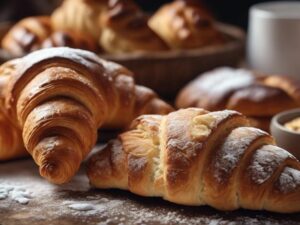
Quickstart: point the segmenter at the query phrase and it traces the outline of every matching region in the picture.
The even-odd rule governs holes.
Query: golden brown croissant
[[[263,129],[268,129],[271,117],[280,112],[300,106],[300,83],[292,78],[286,76],[266,75],[260,74],[255,72],[242,69],[223,68],[219,68],[201,75],[181,90],[176,99],[176,105],[178,108],[197,107],[203,108],[214,111],[215,110],[229,109],[238,111],[251,118],[253,125]]]
[[[149,23],[150,28],[158,34],[171,48],[176,49],[184,49],[199,48],[204,46],[223,43],[224,39],[220,33],[216,28],[214,24],[214,21],[210,14],[205,10],[198,0],[177,0],[173,2],[165,5],[164,5],[150,18]]]
[[[3,92],[3,106],[6,115],[10,115],[16,126],[22,129],[23,140],[26,148],[40,168],[41,175],[50,181],[56,183],[63,183],[70,180],[79,167],[81,162],[94,146],[97,136],[97,129],[101,127],[118,128],[124,128],[138,115],[145,113],[167,113],[173,109],[161,100],[149,89],[136,85],[131,72],[120,65],[102,60],[91,52],[68,48],[50,48],[34,52],[16,61],[14,67],[7,72],[10,78]],[[6,69],[7,64],[3,64],[2,70]]]
[[[0,107],[0,161],[12,159],[24,156],[28,154],[23,144],[22,135],[22,133],[20,129],[13,125],[13,124],[10,120],[9,116],[5,115],[1,106]],[[3,98],[3,92],[4,88],[7,83],[9,77],[8,74],[9,74],[11,69],[13,69],[13,61],[11,62],[6,63],[5,67],[0,67],[0,93],[2,100]]]
[[[93,38],[87,34],[82,34],[77,32],[67,31],[56,31],[51,34],[51,36],[44,40],[42,44],[41,43],[41,48],[60,47],[68,47],[81,49],[90,51],[95,52],[99,51],[98,50],[97,44]]]
[[[109,53],[139,52],[150,51],[159,51],[166,50],[167,48],[166,44],[148,27],[147,22],[148,19],[144,12],[131,0],[110,0],[108,4],[109,7],[106,13],[103,13],[102,17],[101,22],[103,28],[100,40],[100,45]]]
[[[59,8],[55,10],[51,17],[51,21],[54,29],[57,30],[71,30],[77,32],[83,33],[93,36],[97,41],[99,37],[101,32],[100,20],[100,16],[103,11],[107,8],[107,0],[64,0],[63,4]]]
[[[286,151],[274,145],[274,140],[270,135],[256,128],[248,127],[248,120],[238,112],[229,110],[210,112],[197,108],[189,108],[176,111],[165,116],[155,115],[145,115],[138,118],[133,122],[131,130],[120,135],[118,139],[112,141],[103,149],[91,157],[88,166],[88,174],[91,184],[99,188],[113,188],[128,189],[134,193],[145,196],[158,196],[175,203],[187,205],[208,205],[221,210],[234,210],[240,208],[258,210],[262,209],[277,212],[300,212],[300,163],[296,158]]]
[[[9,31],[4,37],[2,41],[2,48],[9,52],[13,57],[19,57],[24,55],[35,50],[39,49],[42,42],[49,36],[52,31],[51,25],[50,18],[45,16],[41,16],[37,17],[29,17],[22,20],[12,27]]]

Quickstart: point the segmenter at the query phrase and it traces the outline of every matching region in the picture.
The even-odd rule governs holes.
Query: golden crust
[[[156,115],[147,115],[141,116],[134,121],[130,130],[121,134],[118,139],[114,140],[102,151],[93,155],[88,163],[88,176],[92,185],[99,188],[118,188],[127,189],[134,193],[145,196],[158,196],[175,203],[187,205],[202,205],[206,204],[221,210],[234,210],[240,208],[288,213],[300,211],[299,199],[300,191],[300,162],[286,151],[274,145],[274,139],[267,133],[256,128],[249,127],[246,118],[237,112],[229,110],[212,112],[197,108],[189,108],[176,111],[164,116]],[[122,163],[118,160],[122,154]],[[115,160],[112,154],[117,155]]]
[[[54,31],[51,35],[42,42],[41,47],[41,48],[62,47],[68,47],[81,49],[90,51],[95,52],[99,52],[99,50],[97,44],[93,38],[94,37],[87,35],[89,34],[83,34],[78,32],[64,31]]]
[[[40,49],[42,42],[49,36],[52,31],[51,23],[49,17],[43,16],[38,17],[29,17],[22,20],[12,27],[2,40],[2,48],[9,52],[13,57],[19,57],[24,55],[35,50]]]
[[[108,11],[102,15],[101,22],[103,29],[99,42],[106,52],[111,53],[143,52],[148,51],[162,51],[167,49],[165,43],[148,27],[147,22],[148,18],[136,4],[132,1],[117,0],[117,1],[113,0],[108,2]]]
[[[102,12],[106,10],[107,6],[107,0],[101,0],[97,1],[93,0],[65,0],[61,6],[55,10],[51,16],[51,22],[54,30],[70,30],[72,31],[90,35],[96,40],[98,39],[101,33],[100,17]]]
[[[265,131],[269,132],[270,128],[271,119],[273,118],[270,117],[248,117],[248,119],[250,123],[251,126],[258,128]]]
[[[285,92],[281,89],[260,84],[255,84],[241,89],[233,93],[227,103],[226,108],[229,109],[239,111],[245,115],[250,116],[270,117],[280,112],[298,107],[298,104]]]
[[[198,1],[177,0],[173,2],[162,6],[150,19],[148,23],[152,30],[158,34],[168,45],[170,48],[177,49],[187,49],[205,47],[203,46],[222,44],[224,40],[222,36],[215,27],[213,19],[209,14]]]
[[[1,101],[5,114],[10,116],[14,126],[23,131],[23,139],[26,148],[40,167],[40,174],[54,183],[64,183],[71,179],[74,174],[78,169],[81,162],[90,151],[96,142],[98,128],[102,127],[120,129],[128,126],[133,119],[142,112],[167,113],[173,110],[170,106],[157,98],[156,94],[149,89],[139,91],[142,87],[135,85],[132,73],[120,65],[102,60],[90,52],[68,48],[49,48],[32,53],[24,57],[2,66],[0,70],[5,71],[9,78],[3,90]]]
[[[208,110],[217,110],[228,109],[238,111],[249,117],[253,118],[254,126],[268,130],[268,123],[265,118],[270,118],[276,114],[283,111],[299,107],[300,105],[300,83],[290,77],[271,75],[264,75],[258,74],[252,71],[248,71],[243,69],[219,68],[201,75],[182,89],[176,99],[176,104],[177,108],[196,107],[204,108]]]

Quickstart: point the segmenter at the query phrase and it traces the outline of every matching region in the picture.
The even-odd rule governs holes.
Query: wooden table
[[[84,164],[81,170],[70,183],[60,186],[53,185],[44,180],[39,176],[37,168],[31,159],[22,159],[24,160],[13,161],[0,164],[0,193],[2,188],[9,186],[24,192],[29,192],[28,204],[22,204],[17,202],[11,192],[5,199],[0,200],[0,225],[17,225],[28,224],[32,225],[41,224],[53,225],[93,224],[97,225],[106,224],[128,224],[132,225],[139,224],[208,224],[212,225],[221,224],[249,224],[253,225],[258,224],[300,224],[300,214],[283,215],[264,212],[241,210],[233,212],[221,212],[208,207],[185,207],[169,203],[158,198],[145,198],[134,195],[126,191],[114,190],[97,190],[91,189],[84,171]],[[94,207],[86,211],[80,211],[77,209],[72,209],[73,204],[86,203]]]

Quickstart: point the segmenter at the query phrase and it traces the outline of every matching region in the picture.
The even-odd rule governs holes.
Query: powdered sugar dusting
[[[191,84],[195,87],[194,90],[202,93],[201,97],[198,101],[199,103],[198,105],[207,108],[204,106],[213,106],[217,105],[225,99],[228,95],[236,90],[249,86],[255,82],[255,76],[253,76],[252,72],[246,70],[240,69],[234,69],[226,67],[222,67],[224,68],[219,68],[212,71],[206,73],[199,77],[196,81]],[[196,95],[196,93],[192,93]]]
[[[231,116],[235,115],[239,115],[241,114],[236,111],[230,110],[224,110],[220,111],[217,111],[208,113],[208,115],[212,116],[215,119],[214,126],[216,126],[222,121]],[[212,127],[213,129],[213,126]]]
[[[217,150],[215,159],[213,163],[215,169],[214,176],[217,181],[220,182],[226,177],[225,175],[230,174],[233,169],[236,168],[239,161],[245,152],[251,144],[254,141],[259,137],[267,135],[266,133],[258,129],[249,127],[241,127],[235,129],[228,135],[219,149]]]
[[[291,154],[284,150],[276,146],[270,145],[265,145],[259,149],[254,153],[247,171],[248,171],[249,175],[253,181],[257,184],[261,184],[263,183],[271,177],[279,167],[281,163],[283,163],[288,157],[292,157]]]
[[[168,144],[169,147],[175,148],[181,150],[192,149],[196,149],[201,145],[200,143],[196,143],[191,141],[187,141],[174,139],[169,139]]]
[[[300,171],[289,167],[286,167],[283,171],[279,177],[279,190],[283,193],[285,194],[290,192],[300,187]]]

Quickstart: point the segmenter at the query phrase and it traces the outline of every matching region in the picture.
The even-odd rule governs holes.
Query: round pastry
[[[51,17],[51,21],[53,26],[55,30],[71,30],[77,32],[88,34],[92,36],[97,40],[100,36],[101,30],[99,19],[101,13],[107,6],[107,0],[65,0],[61,6],[56,10],[54,12]]]
[[[147,23],[148,19],[146,15],[141,10],[133,1],[115,0],[110,0],[108,4],[109,7],[107,12],[102,15],[101,19],[101,23],[103,28],[102,33],[100,39],[100,45],[109,53],[117,53],[145,51],[159,51],[166,50],[167,48],[166,44],[148,27]]]
[[[22,56],[28,53],[40,48],[41,44],[44,40],[46,38],[51,34],[52,30],[51,25],[50,18],[45,16],[38,17],[29,17],[22,20],[12,27],[9,31],[4,37],[2,41],[2,48],[6,50],[11,56],[17,57]]]
[[[204,46],[216,44],[220,44],[223,42],[223,38],[219,31],[216,28],[214,24],[214,20],[211,15],[207,12],[199,2],[195,0],[177,0],[173,2],[165,5],[164,5],[150,18],[149,23],[150,28],[158,34],[171,48],[176,49],[190,49],[199,48]]]
[[[177,97],[176,102],[177,107],[181,108],[194,107],[199,107],[211,110],[231,109],[238,111],[251,118],[253,125],[266,130],[269,126],[270,118],[276,114],[282,111],[298,107],[300,106],[300,83],[289,77],[273,75],[265,75],[250,71],[241,69],[223,68],[219,68],[204,74],[200,76],[183,88]]]

